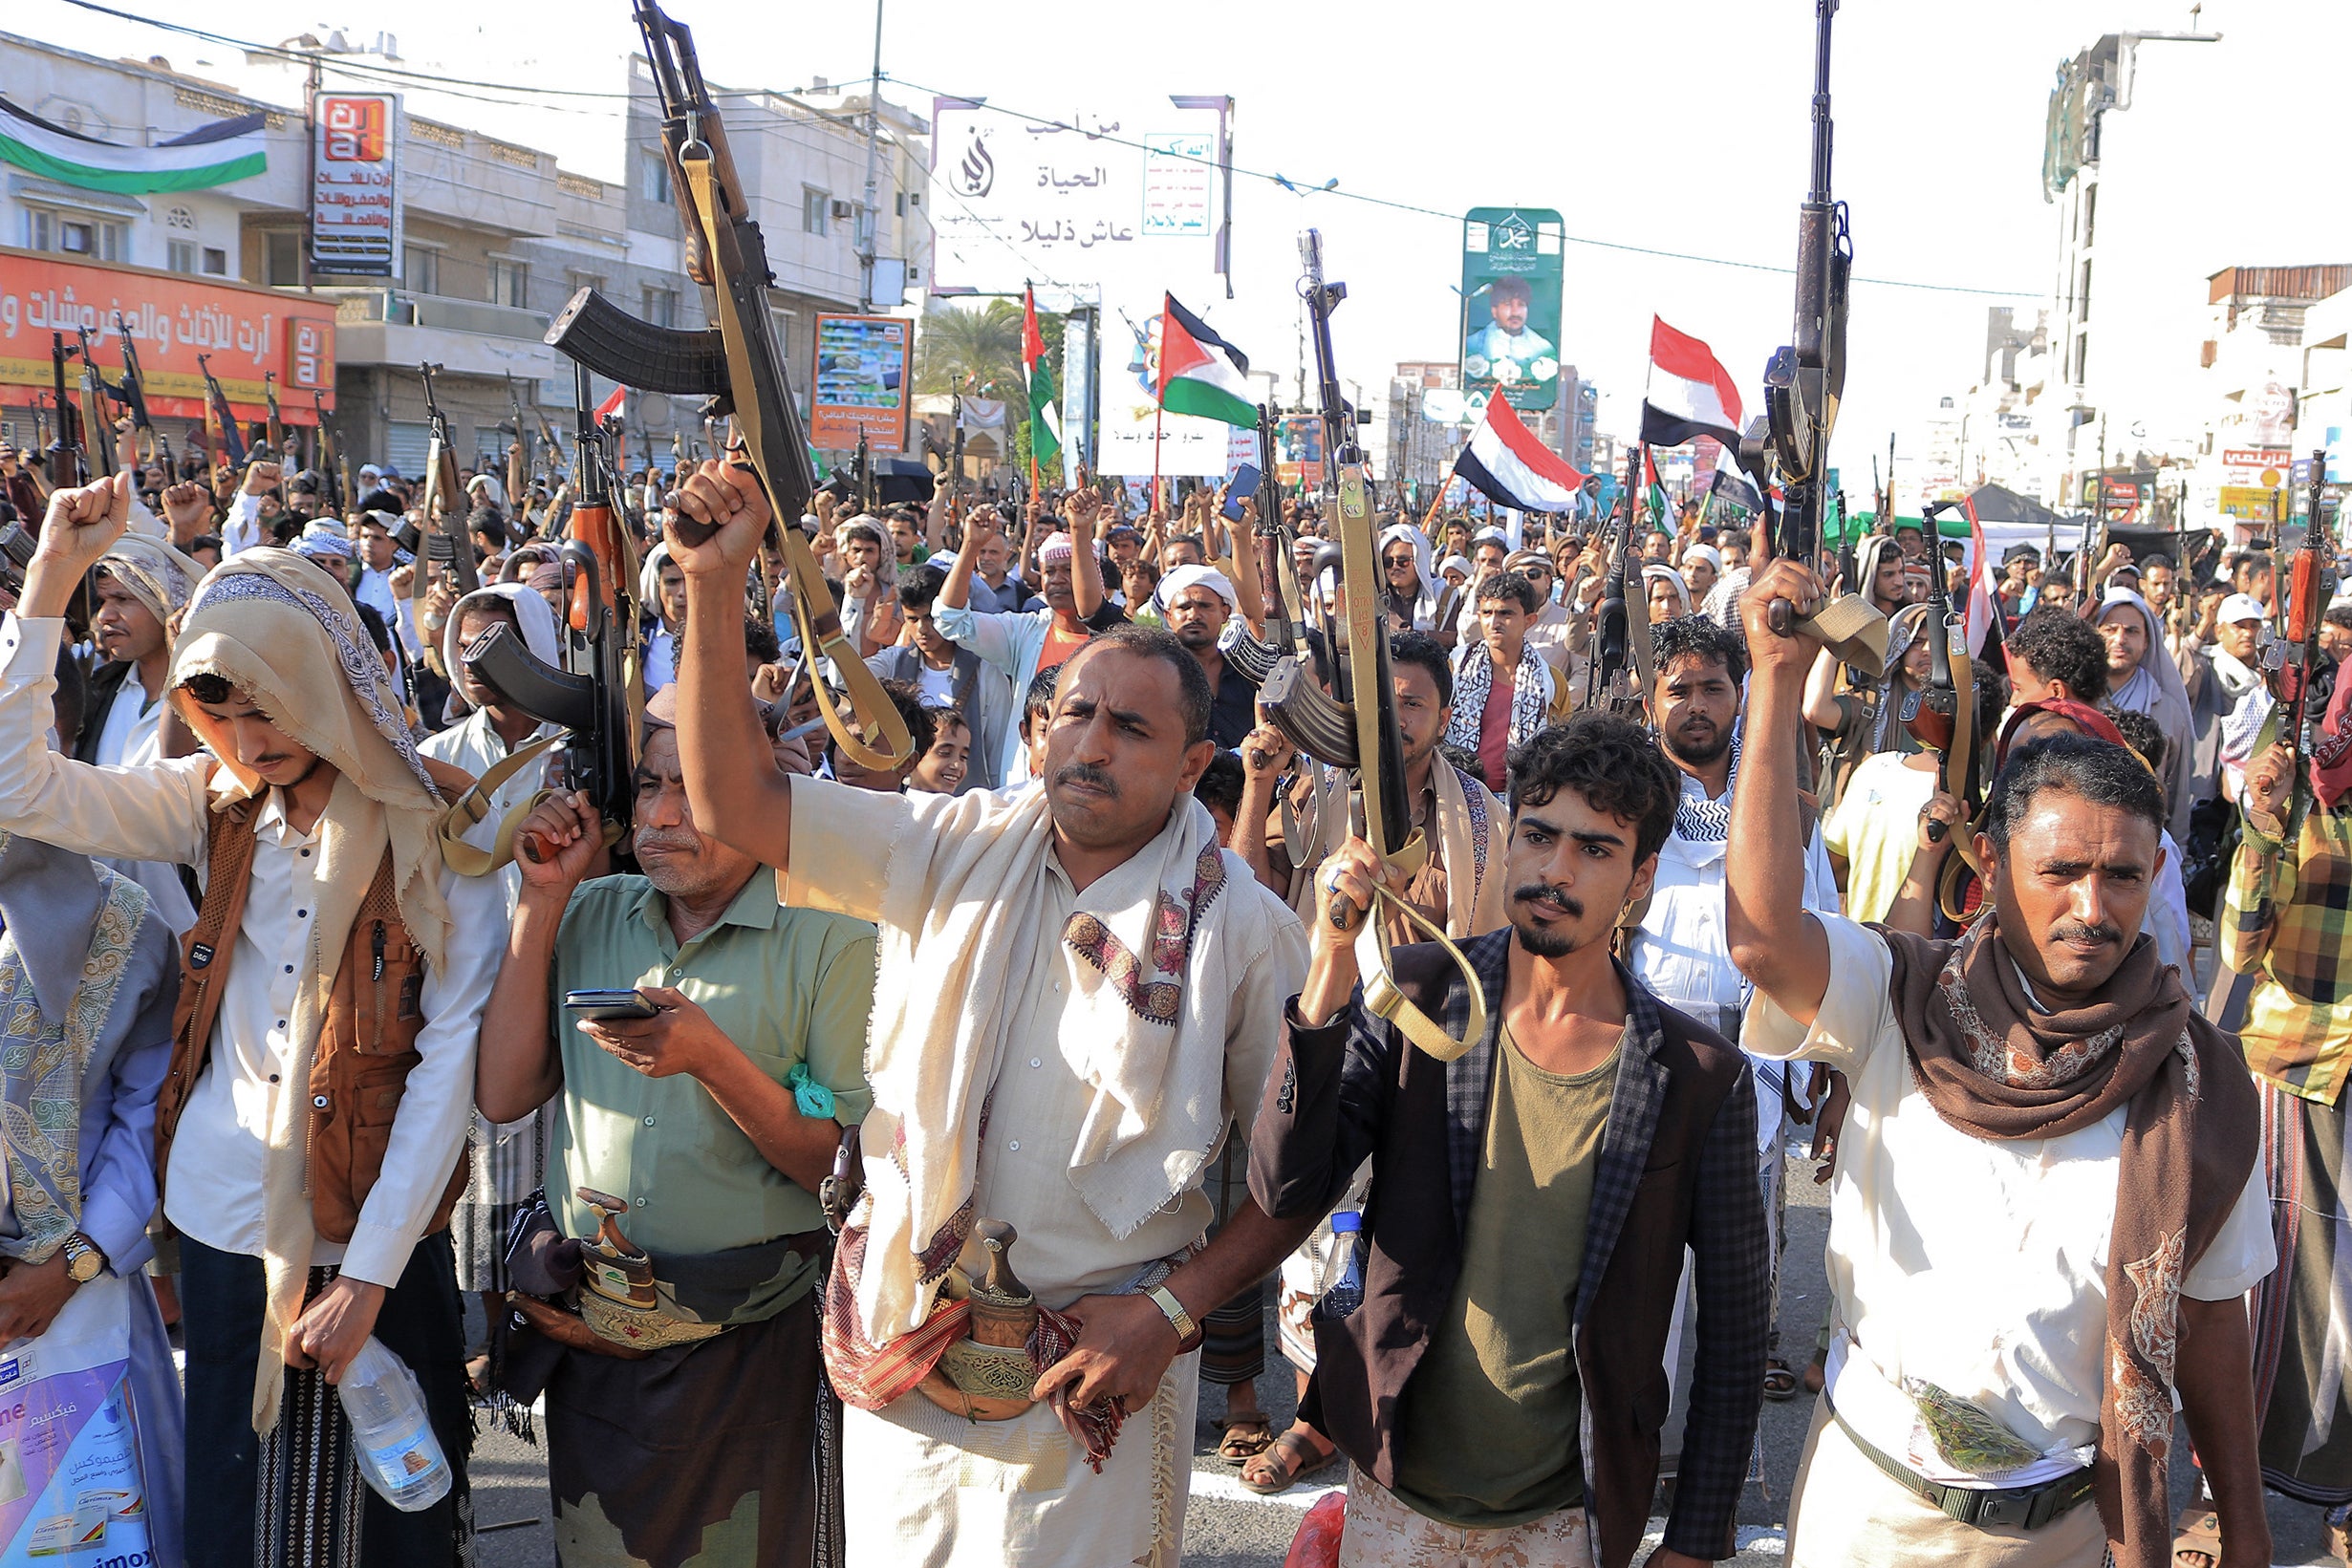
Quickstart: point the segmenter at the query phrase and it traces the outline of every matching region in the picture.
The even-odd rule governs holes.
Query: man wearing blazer
[[[1363,1002],[1355,934],[1380,873],[1369,848],[1354,840],[1319,871],[1312,967],[1289,1010],[1252,1140],[1252,1194],[1277,1219],[1323,1212],[1368,1156],[1374,1170],[1360,1239],[1361,1304],[1325,1299],[1316,1328],[1318,1368],[1302,1412],[1352,1460],[1342,1568],[1387,1568],[1437,1556],[1551,1568],[1626,1568],[1639,1552],[1654,1487],[1669,1388],[1663,1354],[1686,1247],[1694,1255],[1696,1362],[1676,1497],[1652,1566],[1672,1568],[1732,1556],[1737,1511],[1759,1407],[1770,1268],[1768,1234],[1754,1172],[1755,1090],[1739,1053],[1714,1032],[1657,1001],[1611,956],[1620,913],[1647,892],[1679,797],[1678,776],[1637,725],[1595,712],[1544,730],[1511,754],[1510,928],[1462,944],[1488,1020],[1467,1053],[1448,1064],[1417,1050]],[[1392,968],[1406,998],[1461,1040],[1474,1013],[1468,982],[1440,947],[1398,948]]]

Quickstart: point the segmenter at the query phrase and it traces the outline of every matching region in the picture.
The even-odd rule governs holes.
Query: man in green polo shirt
[[[524,884],[500,979],[485,1014],[476,1097],[485,1113],[508,1121],[560,1096],[543,1235],[513,1257],[517,1290],[567,1295],[605,1216],[577,1195],[583,1188],[615,1200],[611,1225],[650,1260],[651,1300],[638,1308],[584,1291],[578,1319],[530,1300],[510,1335],[505,1388],[523,1403],[544,1390],[557,1546],[566,1564],[720,1567],[809,1560],[818,1507],[813,1465],[818,1354],[815,1299],[830,1243],[814,1192],[831,1171],[843,1128],[863,1119],[871,1102],[861,1069],[875,962],[874,927],[846,917],[779,905],[772,874],[695,827],[680,773],[668,689],[648,704],[632,845],[644,874],[583,880],[599,848],[599,823],[582,795],[552,797],[524,826],[559,848],[546,862],[517,858]],[[561,1006],[569,990],[635,988],[659,1010],[649,1020],[578,1020]]]

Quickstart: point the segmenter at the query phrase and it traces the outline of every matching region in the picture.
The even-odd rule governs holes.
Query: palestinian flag
[[[1027,386],[1031,458],[1040,471],[1052,471],[1058,463],[1062,453],[1055,384],[1039,328],[1032,291],[1025,286],[1022,360]]]
[[[123,146],[81,136],[0,97],[0,161],[34,176],[76,188],[129,195],[206,189],[263,174],[268,166],[264,135],[266,116],[259,112],[212,122],[151,147]]]
[[[1674,330],[1653,315],[1650,374],[1644,397],[1640,440],[1649,445],[1674,447],[1704,434],[1736,450],[1740,440],[1741,403],[1735,383],[1704,342]]]
[[[1497,505],[1524,512],[1562,513],[1573,510],[1584,477],[1534,437],[1513,412],[1506,397],[1496,396],[1487,400],[1485,419],[1457,458],[1455,474]]]
[[[1155,396],[1160,406],[1169,413],[1197,416],[1245,428],[1256,427],[1257,408],[1248,399],[1245,380],[1249,365],[1244,354],[1218,335],[1203,322],[1167,294],[1164,305]]]
[[[1646,486],[1645,500],[1651,524],[1653,528],[1671,533],[1675,531],[1675,520],[1672,504],[1658,474],[1652,456],[1646,446],[1643,452]]]

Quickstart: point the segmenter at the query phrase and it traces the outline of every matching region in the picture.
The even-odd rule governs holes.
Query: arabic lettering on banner
[[[911,405],[909,391],[914,324],[900,317],[820,314],[815,317],[816,354],[810,405],[809,442],[820,451],[849,451],[856,446],[859,430],[864,429],[871,453],[896,453],[906,451]]]
[[[390,277],[397,275],[401,228],[397,160],[400,106],[397,94],[318,94],[314,99],[309,239],[312,266],[320,271]]]
[[[1041,122],[967,100],[942,97],[935,101],[936,181],[942,187],[929,206],[936,243],[934,277],[941,287],[1014,291],[1042,270],[1071,282],[1117,284],[1204,275],[1214,270],[1218,197],[1219,116],[1215,109],[1179,109],[1161,97],[1117,113],[1074,114],[1066,120]]]
[[[266,376],[275,373],[282,392],[319,392],[334,406],[334,306],[295,293],[34,253],[0,252],[0,387],[49,388],[52,383],[52,333],[63,333],[70,344],[86,330],[98,364],[111,381],[119,374],[123,333],[136,345],[151,412],[178,417],[201,416],[205,385],[197,355],[204,355],[234,403],[263,404]],[[287,422],[310,422],[308,396],[284,405]]]

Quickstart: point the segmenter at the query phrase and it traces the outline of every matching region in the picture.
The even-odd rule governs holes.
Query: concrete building
[[[593,286],[632,313],[669,327],[703,325],[700,290],[680,274],[681,249],[647,64],[629,59],[622,180],[594,179],[560,167],[554,155],[421,113],[420,105],[461,110],[463,100],[411,93],[397,126],[401,228],[396,275],[389,279],[313,272],[307,256],[308,88],[344,85],[343,66],[397,61],[397,40],[382,35],[363,45],[306,34],[278,53],[247,54],[213,79],[177,72],[168,60],[113,61],[0,33],[0,93],[68,130],[125,146],[152,145],[210,121],[257,111],[266,116],[267,171],[213,189],[134,197],[73,188],[11,168],[0,205],[0,241],[33,253],[14,263],[36,290],[45,276],[110,294],[129,287],[92,263],[184,274],[196,309],[242,299],[235,283],[297,293],[333,315],[333,413],[344,451],[419,471],[427,440],[421,363],[442,365],[439,396],[460,455],[490,461],[510,438],[509,376],[529,419],[535,404],[565,429],[575,402],[572,365],[541,341],[552,317],[580,288]],[[856,312],[867,296],[865,256],[879,257],[880,311],[898,306],[897,283],[919,288],[929,270],[927,121],[885,99],[879,108],[872,209],[867,206],[867,97],[829,93],[801,97],[715,88],[775,279],[767,300],[788,368],[805,410],[818,311]],[[649,393],[627,406],[634,459],[669,466],[673,432],[700,444],[700,408]],[[21,341],[0,350],[0,409],[27,409],[49,376],[46,336],[34,360]],[[259,369],[227,387],[240,417],[259,418]],[[291,422],[309,421],[308,397],[285,408]]]

